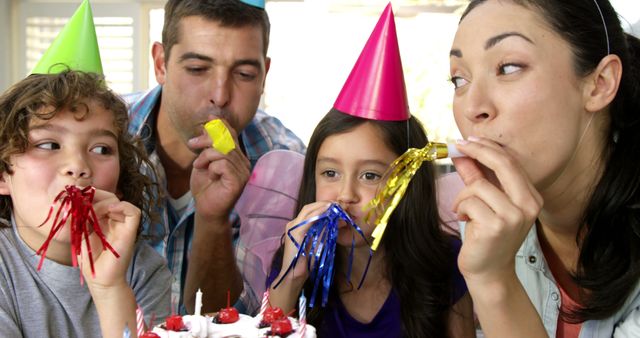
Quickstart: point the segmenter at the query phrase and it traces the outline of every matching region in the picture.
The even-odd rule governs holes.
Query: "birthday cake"
[[[255,317],[234,313],[230,317],[222,312],[213,317],[207,315],[203,316],[190,315],[169,317],[165,323],[155,326],[151,331],[161,338],[221,338],[225,337],[252,338],[272,337],[303,338],[316,338],[315,327],[307,324],[303,327],[297,319],[285,316],[280,310],[280,318],[269,313]]]

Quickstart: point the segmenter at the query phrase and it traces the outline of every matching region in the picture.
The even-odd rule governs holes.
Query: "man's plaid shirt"
[[[143,226],[143,234],[147,236],[149,242],[159,253],[165,257],[173,276],[172,288],[173,310],[179,313],[185,313],[182,301],[182,292],[186,278],[188,259],[194,228],[195,203],[192,197],[183,215],[178,215],[166,197],[161,201],[159,208],[160,222],[153,224],[146,222]],[[282,124],[278,119],[258,110],[253,120],[240,134],[240,141],[244,146],[245,154],[250,161],[252,168],[260,157],[267,152],[276,149],[286,149],[304,153],[306,149],[303,142]],[[164,192],[164,196],[169,196],[166,192],[167,182],[164,170],[155,151],[155,121],[157,109],[160,103],[162,87],[158,86],[145,93],[130,94],[123,97],[129,105],[129,114],[130,118],[129,133],[141,136],[152,163],[156,166],[157,176],[148,172],[150,176],[155,176],[154,180]],[[261,295],[255,295],[246,282],[239,301],[234,305],[243,313],[254,314],[259,308]],[[238,237],[240,224],[238,215],[234,211],[230,214],[237,266],[241,269],[245,250],[239,244]]]

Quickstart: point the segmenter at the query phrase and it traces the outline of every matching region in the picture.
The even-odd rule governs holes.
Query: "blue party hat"
[[[261,9],[265,9],[265,0],[239,0],[244,3]]]

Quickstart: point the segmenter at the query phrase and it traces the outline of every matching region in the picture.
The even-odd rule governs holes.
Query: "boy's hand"
[[[92,292],[113,287],[120,287],[126,285],[125,274],[130,263],[134,248],[138,228],[140,224],[141,213],[140,209],[128,202],[121,201],[112,193],[96,189],[93,205],[102,231],[107,241],[121,257],[115,257],[111,251],[105,250],[99,238],[94,232],[89,236],[95,271],[95,278],[91,273],[91,268],[85,239],[82,242],[81,261],[81,270]]]

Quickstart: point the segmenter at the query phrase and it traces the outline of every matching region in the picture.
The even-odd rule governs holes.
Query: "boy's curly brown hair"
[[[153,194],[155,183],[140,170],[143,165],[153,169],[141,141],[128,133],[128,120],[127,106],[121,98],[107,87],[103,75],[68,70],[58,74],[33,74],[14,85],[0,96],[0,174],[5,172],[12,174],[10,159],[12,155],[23,153],[29,148],[29,123],[35,119],[48,120],[53,118],[59,111],[67,109],[74,113],[79,120],[91,113],[87,102],[93,101],[114,114],[114,125],[118,138],[118,145],[120,168],[118,184],[118,194],[121,199],[129,202],[141,209],[143,216],[150,220],[156,219],[153,212],[157,204],[157,196]],[[10,196],[0,196],[0,217],[10,220],[12,207]]]

